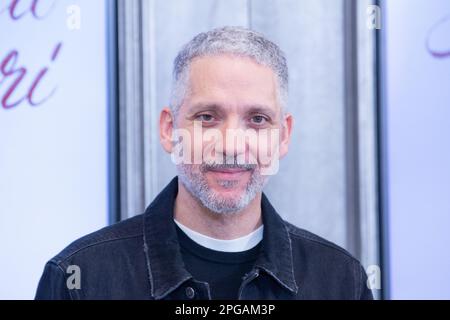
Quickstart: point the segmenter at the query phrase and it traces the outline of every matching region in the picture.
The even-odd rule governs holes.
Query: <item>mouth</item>
[[[214,174],[217,178],[231,180],[240,178],[243,175],[252,171],[252,169],[240,168],[212,168],[208,170],[208,171]]]

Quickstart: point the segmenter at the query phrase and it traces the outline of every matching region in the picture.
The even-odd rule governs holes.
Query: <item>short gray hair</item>
[[[281,107],[283,110],[287,102],[288,90],[288,69],[286,59],[284,54],[277,45],[267,39],[261,34],[243,27],[221,27],[207,32],[198,34],[181,49],[174,61],[173,72],[171,106],[172,112],[176,115],[184,100],[187,90],[189,65],[194,58],[204,56],[209,56],[221,54],[228,54],[250,58],[259,64],[268,67],[272,69],[276,76],[278,81],[278,96]]]

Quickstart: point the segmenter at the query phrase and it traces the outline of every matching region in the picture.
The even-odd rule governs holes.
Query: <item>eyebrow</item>
[[[214,111],[223,112],[224,110],[224,108],[218,104],[213,103],[209,103],[203,104],[205,103],[200,103],[195,105],[189,110],[189,114],[194,114],[201,111],[211,110]]]
[[[277,113],[269,107],[265,105],[255,104],[257,105],[244,105],[243,108],[246,114],[253,114],[260,113],[265,114],[274,119]],[[210,110],[210,111],[214,111],[220,113],[225,113],[225,109],[222,105],[214,103],[200,103],[195,105],[189,110],[189,114],[194,114],[198,112]]]

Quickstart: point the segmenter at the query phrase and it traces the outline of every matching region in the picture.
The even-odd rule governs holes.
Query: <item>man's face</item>
[[[177,163],[179,178],[188,191],[212,211],[218,213],[235,213],[246,207],[262,189],[268,177],[264,172],[284,155],[287,149],[280,152],[280,142],[283,138],[283,128],[286,124],[277,95],[277,78],[270,68],[259,65],[249,58],[223,55],[196,58],[191,63],[189,73],[189,88],[175,120],[175,131],[182,131],[183,135],[182,152],[184,161]]]

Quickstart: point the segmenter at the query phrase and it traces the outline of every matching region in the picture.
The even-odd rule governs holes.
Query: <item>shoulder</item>
[[[367,276],[364,269],[359,260],[343,248],[315,234],[303,229],[297,227],[286,221],[284,221],[285,226],[290,238],[292,249],[292,255],[296,277],[303,286],[303,293],[305,298],[322,299],[373,299],[372,294],[366,284],[367,280]]]
[[[120,248],[132,246],[133,242],[137,246],[142,246],[143,232],[143,216],[142,214],[106,227],[75,240],[49,261],[57,265],[63,265],[66,261],[76,259],[77,256],[87,256],[94,253],[98,256],[99,251],[103,254],[110,252],[113,254],[120,252]]]
[[[73,242],[46,263],[36,294],[36,299],[105,299],[130,297],[135,295],[142,296],[148,291],[148,283],[144,281],[136,283],[136,275],[146,275],[145,255],[143,248],[143,215],[139,215],[91,233]],[[72,289],[68,287],[69,280],[74,282],[77,286]],[[118,285],[123,285],[124,290],[117,290]],[[134,284],[128,287],[122,284]]]
[[[314,249],[314,251],[320,254],[325,254],[335,256],[350,262],[359,263],[359,261],[350,253],[345,249],[339,246],[334,243],[323,238],[311,232],[304,229],[298,227],[286,221],[284,221],[286,229],[289,234],[294,246],[294,251],[296,247],[302,246],[304,250],[305,249]]]

